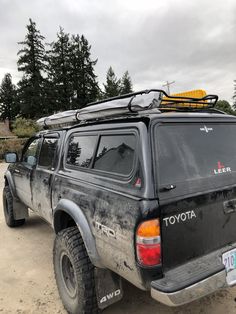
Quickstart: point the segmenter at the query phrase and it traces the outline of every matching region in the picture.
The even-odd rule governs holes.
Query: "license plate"
[[[226,276],[226,280],[228,284],[228,285],[232,286],[236,284],[236,249],[232,249],[234,250],[231,250],[222,254],[222,261],[225,267],[227,275]]]

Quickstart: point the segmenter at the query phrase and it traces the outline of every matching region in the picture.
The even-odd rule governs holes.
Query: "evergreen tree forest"
[[[131,78],[127,70],[121,78],[117,78],[112,67],[109,67],[106,78],[106,83],[102,85],[104,90],[100,89],[97,76],[95,72],[95,67],[98,60],[94,60],[91,55],[91,46],[86,38],[83,34],[72,35],[65,32],[61,26],[53,42],[47,43],[45,37],[42,35],[35,22],[29,19],[24,40],[18,42],[19,46],[17,66],[18,70],[22,75],[16,86],[12,82],[12,78],[10,73],[6,73],[0,86],[0,119],[6,119],[13,120],[17,117],[35,120],[43,116],[66,110],[82,108],[91,102],[105,98],[127,93],[132,92],[132,85]]]
[[[61,26],[55,37],[54,41],[50,43],[46,43],[46,38],[42,35],[35,22],[29,19],[24,40],[18,42],[19,46],[17,66],[19,73],[22,73],[21,78],[15,86],[12,82],[12,78],[10,73],[5,74],[0,85],[0,120],[8,119],[13,121],[17,118],[35,120],[43,116],[66,110],[83,108],[90,102],[133,92],[133,86],[131,78],[127,70],[121,78],[117,77],[111,65],[107,71],[105,82],[100,89],[95,69],[98,59],[93,59],[91,55],[91,46],[86,38],[83,34],[68,34]],[[216,108],[227,113],[236,115],[236,79],[234,83],[233,108],[227,101],[223,100],[218,101]]]

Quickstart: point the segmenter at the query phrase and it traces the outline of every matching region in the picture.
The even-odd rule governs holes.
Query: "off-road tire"
[[[3,190],[3,207],[6,224],[10,227],[17,227],[22,225],[25,223],[25,219],[16,220],[14,219],[13,204],[13,199],[9,186],[5,186]]]
[[[53,253],[54,272],[60,297],[64,306],[68,313],[75,314],[86,314],[99,313],[96,296],[94,274],[94,267],[89,258],[80,233],[77,227],[72,227],[65,229],[58,233],[55,239]]]

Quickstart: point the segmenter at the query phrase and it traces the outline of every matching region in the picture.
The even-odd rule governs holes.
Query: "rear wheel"
[[[77,227],[72,227],[65,229],[58,233],[55,239],[53,254],[54,270],[59,293],[65,308],[70,314],[87,314],[98,313],[97,299],[96,298],[94,276],[94,267],[89,258],[81,236]]]
[[[10,227],[15,227],[23,225],[25,223],[25,219],[15,220],[14,218],[13,203],[13,199],[9,186],[5,186],[3,190],[3,205],[4,213],[6,224]]]

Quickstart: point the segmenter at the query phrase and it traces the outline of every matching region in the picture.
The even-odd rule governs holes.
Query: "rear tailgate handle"
[[[224,211],[225,214],[229,214],[235,212],[236,212],[236,199],[232,199],[232,200],[227,201],[223,203]]]
[[[172,184],[168,184],[170,185],[166,185],[162,187],[159,189],[161,193],[162,192],[166,192],[172,190],[176,188],[176,185]]]

